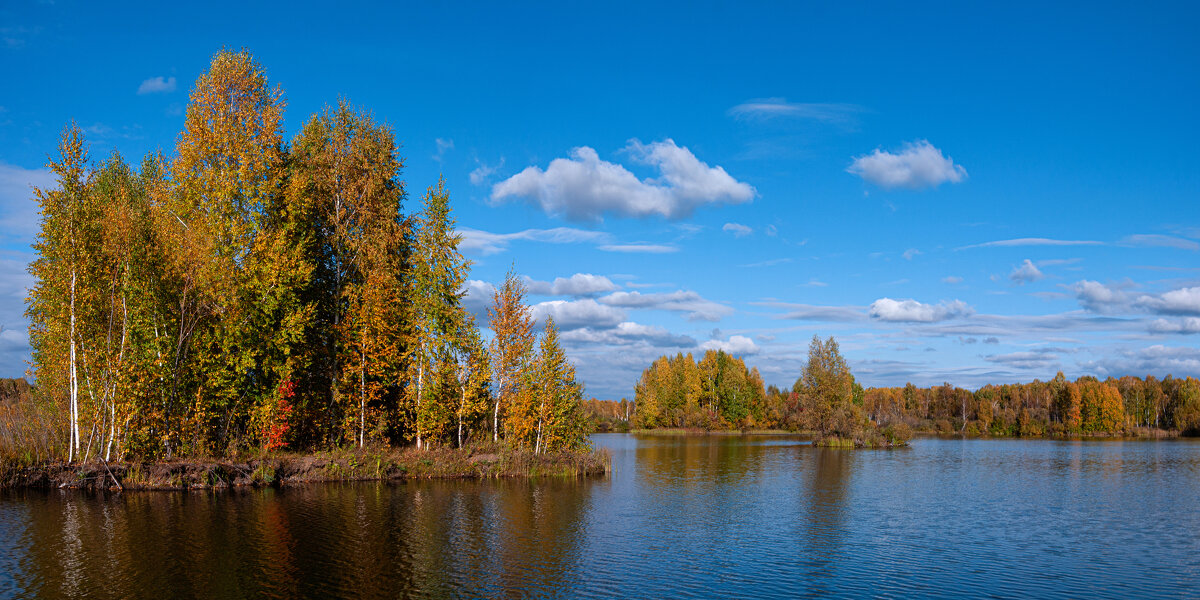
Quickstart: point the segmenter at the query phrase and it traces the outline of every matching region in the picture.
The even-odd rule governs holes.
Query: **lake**
[[[280,489],[104,494],[57,490],[0,492],[0,597],[238,598],[245,597],[902,597],[1200,597],[1200,441],[1080,441],[917,439],[908,450],[817,449],[795,436],[639,436],[602,433],[593,441],[612,452],[614,473],[608,478],[585,480],[428,481],[401,483],[318,484]]]

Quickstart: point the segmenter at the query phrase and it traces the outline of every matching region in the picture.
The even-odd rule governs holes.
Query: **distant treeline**
[[[245,52],[219,52],[193,88],[174,156],[150,155],[135,170],[115,153],[96,165],[89,160],[81,130],[69,125],[51,165],[58,186],[34,191],[42,215],[28,308],[35,397],[6,407],[0,427],[0,452],[35,458],[145,458],[225,455],[248,451],[413,443],[419,448],[485,438],[538,452],[586,445],[581,387],[561,348],[552,321],[538,337],[520,279],[513,273],[496,294],[490,324],[495,334],[489,347],[463,301],[470,263],[461,255],[448,193],[441,181],[427,189],[418,212],[403,212],[407,193],[393,131],[343,102],[311,117],[290,144],[283,139],[283,93],[269,84],[261,66]]]
[[[878,431],[886,437],[913,430],[978,435],[1023,436],[1136,433],[1137,429],[1175,431],[1187,435],[1200,434],[1200,382],[1193,378],[1124,377],[1102,381],[1089,375],[1070,382],[1060,373],[1051,381],[987,386],[972,391],[947,384],[926,388],[912,386],[864,389],[852,376],[832,337],[825,341],[813,337],[807,366],[790,390],[771,386],[765,388],[756,369],[747,369],[742,360],[717,351],[708,351],[698,362],[691,354],[660,357],[644,371],[636,386],[634,428],[769,429],[816,432],[823,436],[858,439]]]
[[[1177,431],[1186,435],[1200,434],[1200,381],[1192,377],[1176,378],[1169,375],[1160,380],[1153,376],[1099,379],[1088,375],[1071,382],[1060,373],[1051,380],[1020,384],[988,385],[973,392],[948,384],[927,388],[913,386],[867,389],[863,395],[863,407],[872,419],[883,422],[905,422],[916,427],[944,432],[1014,436],[1133,433],[1135,429]],[[774,390],[777,396],[791,396],[795,394]]]

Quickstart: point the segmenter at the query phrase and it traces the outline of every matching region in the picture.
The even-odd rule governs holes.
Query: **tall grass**
[[[0,462],[26,465],[43,462],[66,456],[65,425],[59,414],[51,404],[37,399],[29,395],[0,399]]]

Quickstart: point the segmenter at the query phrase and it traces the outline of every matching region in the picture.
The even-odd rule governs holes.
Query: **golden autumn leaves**
[[[499,437],[537,451],[583,446],[579,388],[550,323],[535,354],[527,311],[517,293],[503,310],[525,316],[515,347],[502,318],[490,350],[462,300],[470,263],[461,255],[444,181],[427,189],[417,214],[404,214],[403,164],[392,130],[343,102],[312,117],[289,146],[282,132],[283,96],[247,51],[218,53],[192,90],[184,128],[172,157],[148,156],[137,171],[116,154],[97,167],[90,166],[79,129],[68,127],[54,168],[59,189],[36,192],[43,213],[28,309],[39,398],[63,408],[68,458],[224,454],[269,446],[291,448],[414,442],[420,447]]]

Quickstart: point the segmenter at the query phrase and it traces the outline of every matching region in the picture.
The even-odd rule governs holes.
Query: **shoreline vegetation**
[[[1200,381],[1194,378],[1120,377],[1103,380],[1087,375],[1070,382],[1060,372],[1050,381],[985,386],[973,391],[946,384],[921,389],[910,383],[902,387],[864,388],[854,379],[834,339],[813,337],[806,366],[790,390],[764,385],[756,369],[747,369],[742,360],[719,351],[709,351],[697,360],[691,354],[659,357],[644,371],[637,384],[632,410],[625,404],[592,402],[587,409],[609,429],[643,432],[723,432],[734,433],[770,430],[812,435],[816,446],[883,448],[902,446],[915,434],[952,435],[963,437],[1089,439],[1160,439],[1200,435]],[[623,424],[613,419],[623,413],[633,415]]]
[[[611,470],[611,458],[605,450],[560,451],[537,454],[530,451],[514,450],[499,444],[486,443],[458,448],[441,448],[419,451],[414,448],[393,449],[389,448],[324,451],[309,454],[293,453],[275,453],[253,458],[194,458],[179,460],[105,462],[100,459],[75,463],[57,462],[23,465],[15,461],[0,461],[0,489],[70,489],[120,491],[214,490],[244,487],[282,487],[314,483],[369,481],[402,481],[435,479],[560,478],[603,477]]]
[[[153,153],[132,165],[115,151],[98,162],[90,158],[82,129],[69,123],[49,164],[56,182],[32,191],[40,216],[26,310],[32,354],[28,377],[0,390],[0,470],[16,480],[69,483],[72,474],[95,478],[101,465],[111,483],[144,475],[156,486],[170,481],[273,482],[278,478],[247,475],[275,463],[290,477],[324,477],[332,470],[370,478],[531,476],[606,472],[607,455],[591,452],[581,385],[563,349],[553,318],[535,323],[523,280],[512,268],[494,292],[482,326],[478,308],[467,306],[470,271],[443,178],[426,189],[416,210],[405,210],[409,198],[400,143],[391,128],[344,100],[310,117],[290,142],[283,136],[285,97],[249,52],[222,50],[194,83],[174,154]],[[364,471],[356,457],[373,456],[376,471]]]

